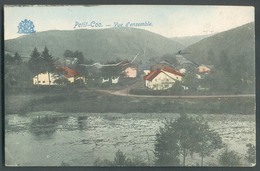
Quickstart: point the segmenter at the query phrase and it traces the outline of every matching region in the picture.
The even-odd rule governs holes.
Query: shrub
[[[250,163],[255,164],[256,162],[256,149],[254,145],[250,143],[246,144],[246,147],[248,147],[247,152],[246,160]]]
[[[231,151],[229,150],[227,145],[226,145],[223,152],[220,155],[218,161],[221,166],[240,166],[241,164],[240,159],[241,161],[241,157],[236,152],[231,150]]]
[[[107,159],[101,160],[103,159],[97,158],[94,162],[94,166],[145,166],[148,164],[146,163],[140,159],[141,158],[136,157],[132,159],[126,157],[126,154],[121,151],[118,148],[118,150],[115,154],[114,161],[111,161]]]

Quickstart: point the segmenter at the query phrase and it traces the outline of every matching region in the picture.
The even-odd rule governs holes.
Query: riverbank
[[[227,97],[209,98],[188,98],[150,97],[123,96],[119,96],[100,91],[89,90],[82,92],[77,91],[62,93],[38,93],[14,95],[15,94],[6,95],[5,100],[5,114],[25,114],[29,112],[46,111],[53,111],[65,113],[72,112],[79,112],[110,113],[108,112],[117,113],[160,113],[164,112],[177,113],[194,113],[201,114],[205,113],[218,114],[230,113],[241,114],[255,114],[255,97],[243,97],[231,98]]]

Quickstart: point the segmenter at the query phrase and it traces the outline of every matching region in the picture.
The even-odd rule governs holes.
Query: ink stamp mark
[[[25,19],[19,23],[18,28],[18,33],[23,34],[31,34],[36,32],[35,29],[35,27],[32,21],[27,19]]]

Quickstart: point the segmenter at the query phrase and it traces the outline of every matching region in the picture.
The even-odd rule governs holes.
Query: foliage
[[[171,90],[174,96],[175,95],[179,95],[183,94],[184,88],[183,90],[182,83],[180,81],[176,81],[171,88]]]
[[[43,60],[42,64],[43,66],[44,71],[48,71],[50,72],[54,70],[55,69],[54,64],[54,60],[52,54],[51,56],[48,49],[45,45],[45,47],[42,53],[41,52],[41,57]]]
[[[117,66],[106,66],[101,68],[101,74],[104,79],[112,78],[117,77],[121,74],[122,70],[121,66],[119,65]],[[107,62],[107,64],[114,64],[119,62],[116,61],[110,61],[112,62]]]
[[[247,149],[247,153],[246,160],[250,163],[251,163],[255,164],[256,162],[256,149],[254,145],[250,143],[249,143],[245,145],[247,146],[245,147],[249,148]]]
[[[193,153],[199,153],[203,162],[203,158],[210,155],[213,151],[222,147],[222,141],[220,136],[215,132],[211,130],[208,125],[203,118],[194,118],[190,117],[186,114],[182,114],[179,118],[174,121],[170,121],[166,122],[164,128],[160,128],[158,133],[156,134],[155,153],[156,160],[156,164],[161,165],[179,165],[179,157],[182,157],[182,165],[185,166],[186,158],[189,155],[193,155]]]
[[[16,52],[14,56],[12,56],[9,54],[5,54],[5,63],[7,64],[14,65],[14,64],[18,65],[22,63],[22,59],[21,55]]]
[[[69,80],[63,77],[56,79],[54,81],[55,84],[62,85],[67,85],[71,83],[68,81]]]
[[[118,150],[115,155],[114,160],[114,165],[115,165],[119,166],[128,165],[129,161],[129,158],[128,160],[126,156],[122,151]]]
[[[72,58],[76,58],[77,60],[77,64],[92,64],[95,62],[91,59],[89,60],[85,59],[85,58],[82,52],[78,51],[72,52],[74,51],[68,50],[66,50],[63,55],[64,57],[74,59]]]
[[[158,133],[156,133],[155,152],[154,150],[156,160],[155,161],[155,165],[173,166],[177,166],[180,165],[180,161],[178,157],[180,152],[179,146],[177,144],[177,140],[174,135],[175,133],[172,126],[172,122],[170,121],[165,123],[165,126],[160,128]]]
[[[16,52],[13,58],[14,58],[14,62],[17,64],[21,64],[22,62],[22,60],[21,55],[20,55]]]
[[[32,79],[31,81],[32,74],[29,69],[27,64],[25,63],[23,63],[19,65],[7,65],[5,69],[5,87],[6,92],[18,92],[20,93],[24,91],[20,89],[30,89],[32,84]]]
[[[241,161],[240,163],[241,158],[235,151],[231,150],[231,151],[229,150],[227,145],[226,145],[223,151],[220,155],[218,161],[221,166],[237,166],[241,165]]]
[[[178,64],[176,57],[175,59],[175,54],[171,54],[167,53],[169,54],[165,54],[161,57],[161,61],[165,61],[170,62],[168,63],[175,65],[173,66],[177,65],[177,62]]]
[[[209,64],[211,64],[216,65],[217,63],[217,59],[215,54],[212,49],[211,47],[210,50],[208,52],[207,60]]]
[[[198,129],[199,133],[197,136],[198,143],[197,144],[197,151],[201,158],[201,166],[203,166],[203,159],[208,156],[210,156],[213,152],[214,151],[223,147],[222,139],[218,133],[213,130],[211,130],[208,124],[203,118],[204,117],[198,117],[200,118],[196,118],[196,122],[200,124],[198,124]]]
[[[141,158],[136,157],[132,159],[126,157],[126,154],[121,151],[118,148],[118,150],[115,154],[114,160],[112,161],[111,161],[107,159],[101,160],[103,159],[97,158],[94,162],[94,166],[143,166],[148,165],[140,159]]]
[[[40,70],[42,70],[40,66],[41,61],[42,61],[40,57],[40,53],[38,51],[36,47],[35,47],[31,54],[30,53],[30,58],[28,62],[28,65],[32,73],[35,75],[43,71]]]
[[[194,69],[193,71],[189,70],[189,72],[186,72],[183,78],[183,85],[189,88],[189,91],[195,92],[196,91],[199,84],[198,80],[196,76],[196,72]]]
[[[42,53],[38,52],[37,48],[35,47],[30,56],[30,58],[28,62],[28,65],[31,71],[34,75],[38,74],[42,72],[52,72],[55,68],[54,64],[54,60],[52,56],[52,55],[49,54],[49,51],[46,45]]]

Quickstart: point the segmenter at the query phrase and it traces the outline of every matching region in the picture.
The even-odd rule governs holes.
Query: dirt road
[[[125,88],[125,89],[115,91],[111,90],[99,90],[97,91],[102,92],[114,95],[121,96],[141,97],[155,98],[170,98],[183,99],[187,99],[210,98],[230,98],[247,97],[255,97],[255,94],[244,94],[222,95],[196,95],[190,96],[186,95],[182,96],[174,96],[170,95],[166,96],[165,95],[161,96],[157,95],[137,95],[129,94],[129,88]]]

